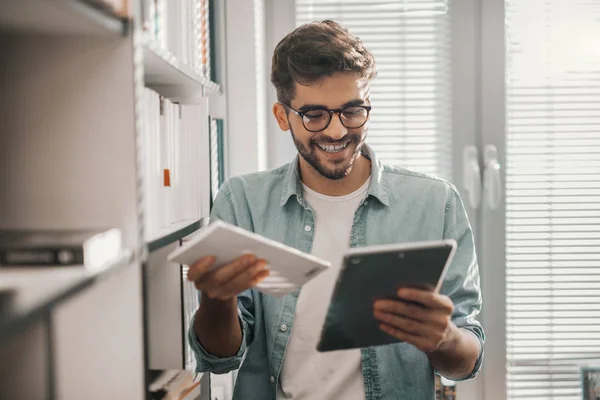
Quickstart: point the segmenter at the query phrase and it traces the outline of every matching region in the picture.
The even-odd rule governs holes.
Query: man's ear
[[[282,131],[286,131],[290,130],[289,122],[288,118],[287,111],[283,105],[279,103],[275,103],[272,110],[275,117],[279,126]]]

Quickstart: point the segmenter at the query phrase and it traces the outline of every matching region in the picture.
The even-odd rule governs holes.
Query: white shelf
[[[199,74],[189,66],[181,62],[173,55],[159,46],[153,41],[147,40],[144,46],[144,71],[145,85],[172,101],[184,104],[199,104],[204,94],[215,93],[220,93],[220,86]]]
[[[1,0],[0,5],[0,31],[7,31],[17,33],[79,34],[84,35],[119,36],[124,34],[128,28],[128,19],[112,14],[110,10],[100,8],[91,0]]]
[[[206,91],[210,94],[219,94],[221,93],[221,89],[220,85],[212,81],[208,80],[206,80],[204,84]]]
[[[0,338],[4,334],[19,330],[21,325],[31,319],[36,318],[55,305],[79,292],[102,276],[131,264],[132,258],[131,251],[124,251],[115,261],[97,269],[89,269],[82,266],[56,267],[0,267],[0,289],[8,289],[15,290],[14,295],[7,306],[0,315]]]

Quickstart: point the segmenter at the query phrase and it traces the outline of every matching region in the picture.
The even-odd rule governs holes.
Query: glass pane
[[[600,364],[600,169],[600,44],[600,3],[587,0],[506,0],[506,164],[506,243],[507,393],[510,400],[542,399],[561,400],[581,398],[581,366]]]

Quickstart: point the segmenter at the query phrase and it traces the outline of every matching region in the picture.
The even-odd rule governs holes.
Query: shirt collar
[[[362,154],[371,161],[371,178],[368,195],[377,199],[385,206],[389,206],[389,200],[387,182],[384,172],[384,168],[377,156],[371,147],[364,143]],[[304,199],[302,185],[300,180],[299,165],[299,155],[297,155],[289,166],[285,177],[284,186],[282,193],[280,205],[283,206],[289,201],[290,197],[295,196],[300,204],[304,206]]]

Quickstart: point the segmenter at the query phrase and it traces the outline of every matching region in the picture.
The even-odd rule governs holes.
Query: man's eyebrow
[[[313,110],[329,110],[326,106],[318,104],[305,104],[298,109],[298,111],[303,112],[305,112]],[[352,106],[356,106],[363,105],[366,101],[362,99],[354,99],[343,104],[340,108],[344,108]]]
[[[354,106],[359,106],[364,104],[365,102],[365,100],[361,99],[354,99],[342,105],[340,108],[342,108]]]
[[[305,112],[313,110],[327,110],[327,107],[323,106],[325,105],[311,104],[305,104],[298,109],[298,111]]]

